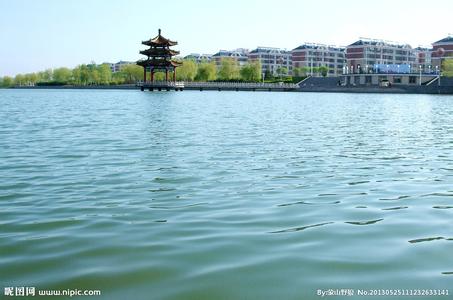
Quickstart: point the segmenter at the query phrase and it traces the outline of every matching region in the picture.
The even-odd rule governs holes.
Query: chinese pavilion
[[[165,71],[165,80],[168,81],[169,71],[173,73],[173,81],[176,81],[176,68],[182,64],[173,60],[172,61],[172,56],[178,55],[180,51],[173,50],[169,47],[177,45],[177,41],[172,41],[166,38],[161,35],[161,29],[159,29],[157,36],[149,40],[141,42],[142,44],[150,47],[151,48],[141,51],[140,50],[140,54],[146,55],[148,59],[144,59],[137,61],[137,65],[143,66],[144,70],[144,83],[146,83],[146,74],[148,70],[150,73],[150,79],[152,83],[154,80],[154,73],[157,71]]]

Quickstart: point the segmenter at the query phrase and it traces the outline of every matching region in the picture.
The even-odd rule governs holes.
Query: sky
[[[0,76],[13,76],[19,73],[29,73],[57,67],[72,67],[85,63],[117,62],[121,60],[134,61],[141,58],[139,51],[145,49],[141,42],[157,35],[158,28],[162,28],[162,35],[180,43],[174,49],[181,51],[182,56],[192,53],[215,53],[220,49],[253,48],[260,46],[285,48],[290,50],[306,42],[346,46],[361,37],[381,39],[410,44],[414,47],[428,45],[453,33],[453,0],[428,1],[424,0],[401,1],[393,0],[370,1],[366,0],[324,0],[320,1],[290,0],[227,0],[221,1],[189,0],[0,0]]]

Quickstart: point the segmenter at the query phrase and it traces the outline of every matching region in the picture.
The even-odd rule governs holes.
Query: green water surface
[[[422,299],[452,299],[453,286],[453,98],[446,96],[240,92],[161,92],[70,90],[0,90],[0,294],[8,286],[33,286],[40,289],[99,289],[103,296],[84,299],[320,299],[317,289],[451,289],[448,297],[416,297]],[[409,297],[387,297],[391,299],[413,299]]]

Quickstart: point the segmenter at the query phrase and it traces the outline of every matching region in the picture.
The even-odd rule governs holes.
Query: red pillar
[[[168,81],[168,69],[166,69],[166,75],[165,80]]]
[[[176,82],[176,68],[174,68],[173,71],[173,81]]]
[[[146,67],[144,67],[144,80],[143,80],[145,84],[146,82]]]
[[[155,81],[154,80],[154,71],[151,67],[150,72],[151,82]]]

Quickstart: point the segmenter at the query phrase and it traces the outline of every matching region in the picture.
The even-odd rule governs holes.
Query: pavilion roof
[[[181,65],[182,65],[182,63],[175,61],[171,60],[159,59],[148,59],[144,60],[141,60],[137,61],[137,65],[139,65],[145,67],[151,66],[156,68],[165,67],[177,67]]]
[[[179,44],[175,41],[172,41],[166,38],[161,35],[161,29],[158,30],[158,35],[155,37],[146,41],[142,41],[143,46],[144,45],[151,46],[173,46]]]
[[[178,51],[169,49],[157,48],[151,48],[138,52],[141,54],[149,56],[165,57],[169,57],[177,55],[181,52]]]

